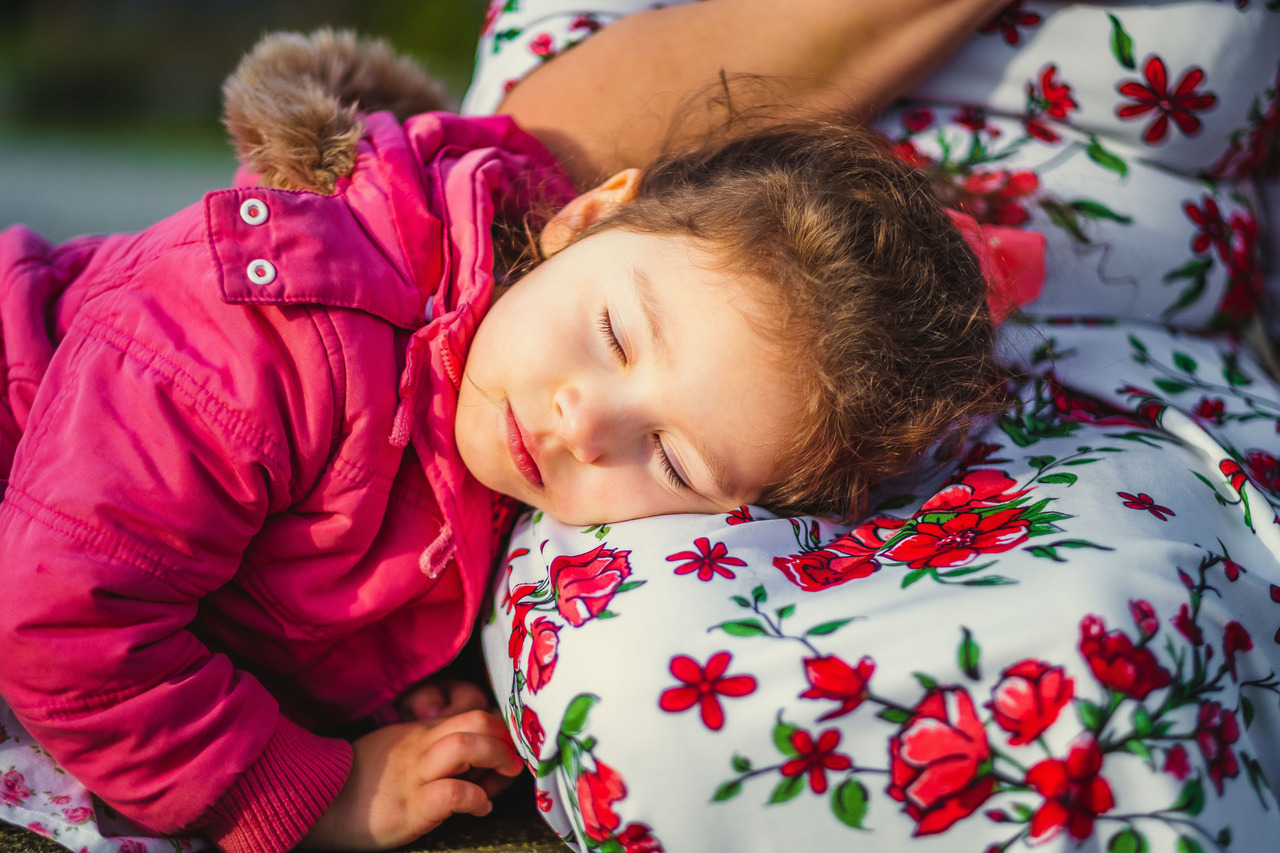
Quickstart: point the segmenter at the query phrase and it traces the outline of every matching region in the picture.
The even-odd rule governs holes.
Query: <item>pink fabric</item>
[[[244,187],[222,191],[139,234],[95,238],[55,247],[21,227],[0,234],[0,324],[4,363],[0,432],[20,431],[0,511],[0,587],[22,594],[0,596],[0,693],[32,735],[93,792],[152,831],[169,832],[205,824],[231,848],[277,849],[318,816],[340,784],[333,742],[299,734],[282,739],[290,718],[307,727],[365,716],[452,658],[471,630],[491,561],[492,495],[465,471],[452,440],[457,372],[493,288],[489,224],[500,207],[521,211],[535,193],[564,194],[569,185],[544,149],[505,118],[475,120],[434,113],[399,124],[388,113],[369,116],[355,171],[331,197]],[[256,225],[240,212],[250,198],[269,213]],[[310,798],[267,795],[310,784]],[[262,827],[292,826],[265,841]],[[400,412],[401,442],[389,442]]]
[[[1045,238],[1041,233],[1003,226],[981,225],[971,216],[955,210],[948,210],[948,214],[978,259],[987,284],[987,301],[993,322],[1000,323],[1014,310],[1035,300],[1041,293],[1045,279]]]

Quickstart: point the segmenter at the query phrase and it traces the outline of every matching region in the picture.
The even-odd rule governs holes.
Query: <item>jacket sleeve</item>
[[[118,810],[154,831],[170,833],[201,824],[227,849],[284,850],[296,842],[337,793],[349,768],[350,746],[313,735],[283,718],[274,699],[258,681],[206,647],[189,630],[203,596],[234,579],[247,545],[270,513],[286,511],[295,495],[301,451],[296,445],[306,401],[273,399],[299,393],[287,375],[293,365],[255,367],[262,381],[250,382],[227,366],[239,345],[258,355],[276,348],[234,341],[198,346],[191,330],[218,326],[195,305],[176,315],[146,303],[146,293],[134,299],[91,299],[78,313],[41,383],[0,509],[0,692],[26,727],[70,773]],[[160,289],[188,270],[191,259],[178,256],[155,275]]]

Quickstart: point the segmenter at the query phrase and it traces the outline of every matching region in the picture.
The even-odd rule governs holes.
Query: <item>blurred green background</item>
[[[326,24],[387,38],[396,48],[417,58],[460,100],[471,74],[476,40],[484,14],[484,0],[0,0],[0,229],[19,221],[56,240],[87,232],[137,230],[199,199],[205,191],[227,184],[235,163],[220,122],[220,84],[241,56],[265,32],[282,29],[309,30]]]

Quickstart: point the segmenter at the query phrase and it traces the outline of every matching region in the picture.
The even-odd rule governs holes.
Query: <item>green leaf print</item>
[[[1090,137],[1090,142],[1086,149],[1086,155],[1094,162],[1101,166],[1118,174],[1122,177],[1127,176],[1128,170],[1127,161],[1107,150],[1096,137]]]
[[[1108,13],[1107,17],[1110,19],[1112,25],[1111,36],[1111,48],[1113,55],[1122,66],[1130,70],[1137,69],[1133,53],[1133,42],[1131,38],[1115,15]]]
[[[962,627],[962,640],[957,651],[957,658],[959,666],[963,673],[972,680],[980,680],[980,663],[981,651],[979,645],[973,638],[972,633],[968,627]]]
[[[590,694],[581,694],[572,701],[567,709],[560,727],[560,733],[567,737],[574,737],[581,733],[586,726],[587,717],[592,707],[600,701],[600,697]]]
[[[1144,836],[1130,828],[1126,827],[1110,839],[1107,849],[1109,853],[1148,853],[1150,848]]]
[[[841,822],[853,828],[863,829],[863,822],[869,807],[869,795],[865,786],[856,779],[848,779],[836,787],[832,792],[831,803],[832,812]]]

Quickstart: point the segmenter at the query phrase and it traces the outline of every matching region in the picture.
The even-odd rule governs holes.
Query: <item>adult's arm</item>
[[[787,106],[793,117],[840,110],[860,119],[872,116],[925,77],[1008,0],[790,0],[785,5],[771,0],[707,0],[640,12],[619,20],[536,70],[510,91],[499,107],[540,138],[559,157],[581,188],[625,167],[645,165],[667,140],[671,118],[681,114],[681,130],[696,134],[718,119],[714,113],[685,109],[692,94],[713,89],[725,75],[757,75],[770,81],[763,87],[744,86],[734,93],[735,103],[748,106],[762,100]]]

